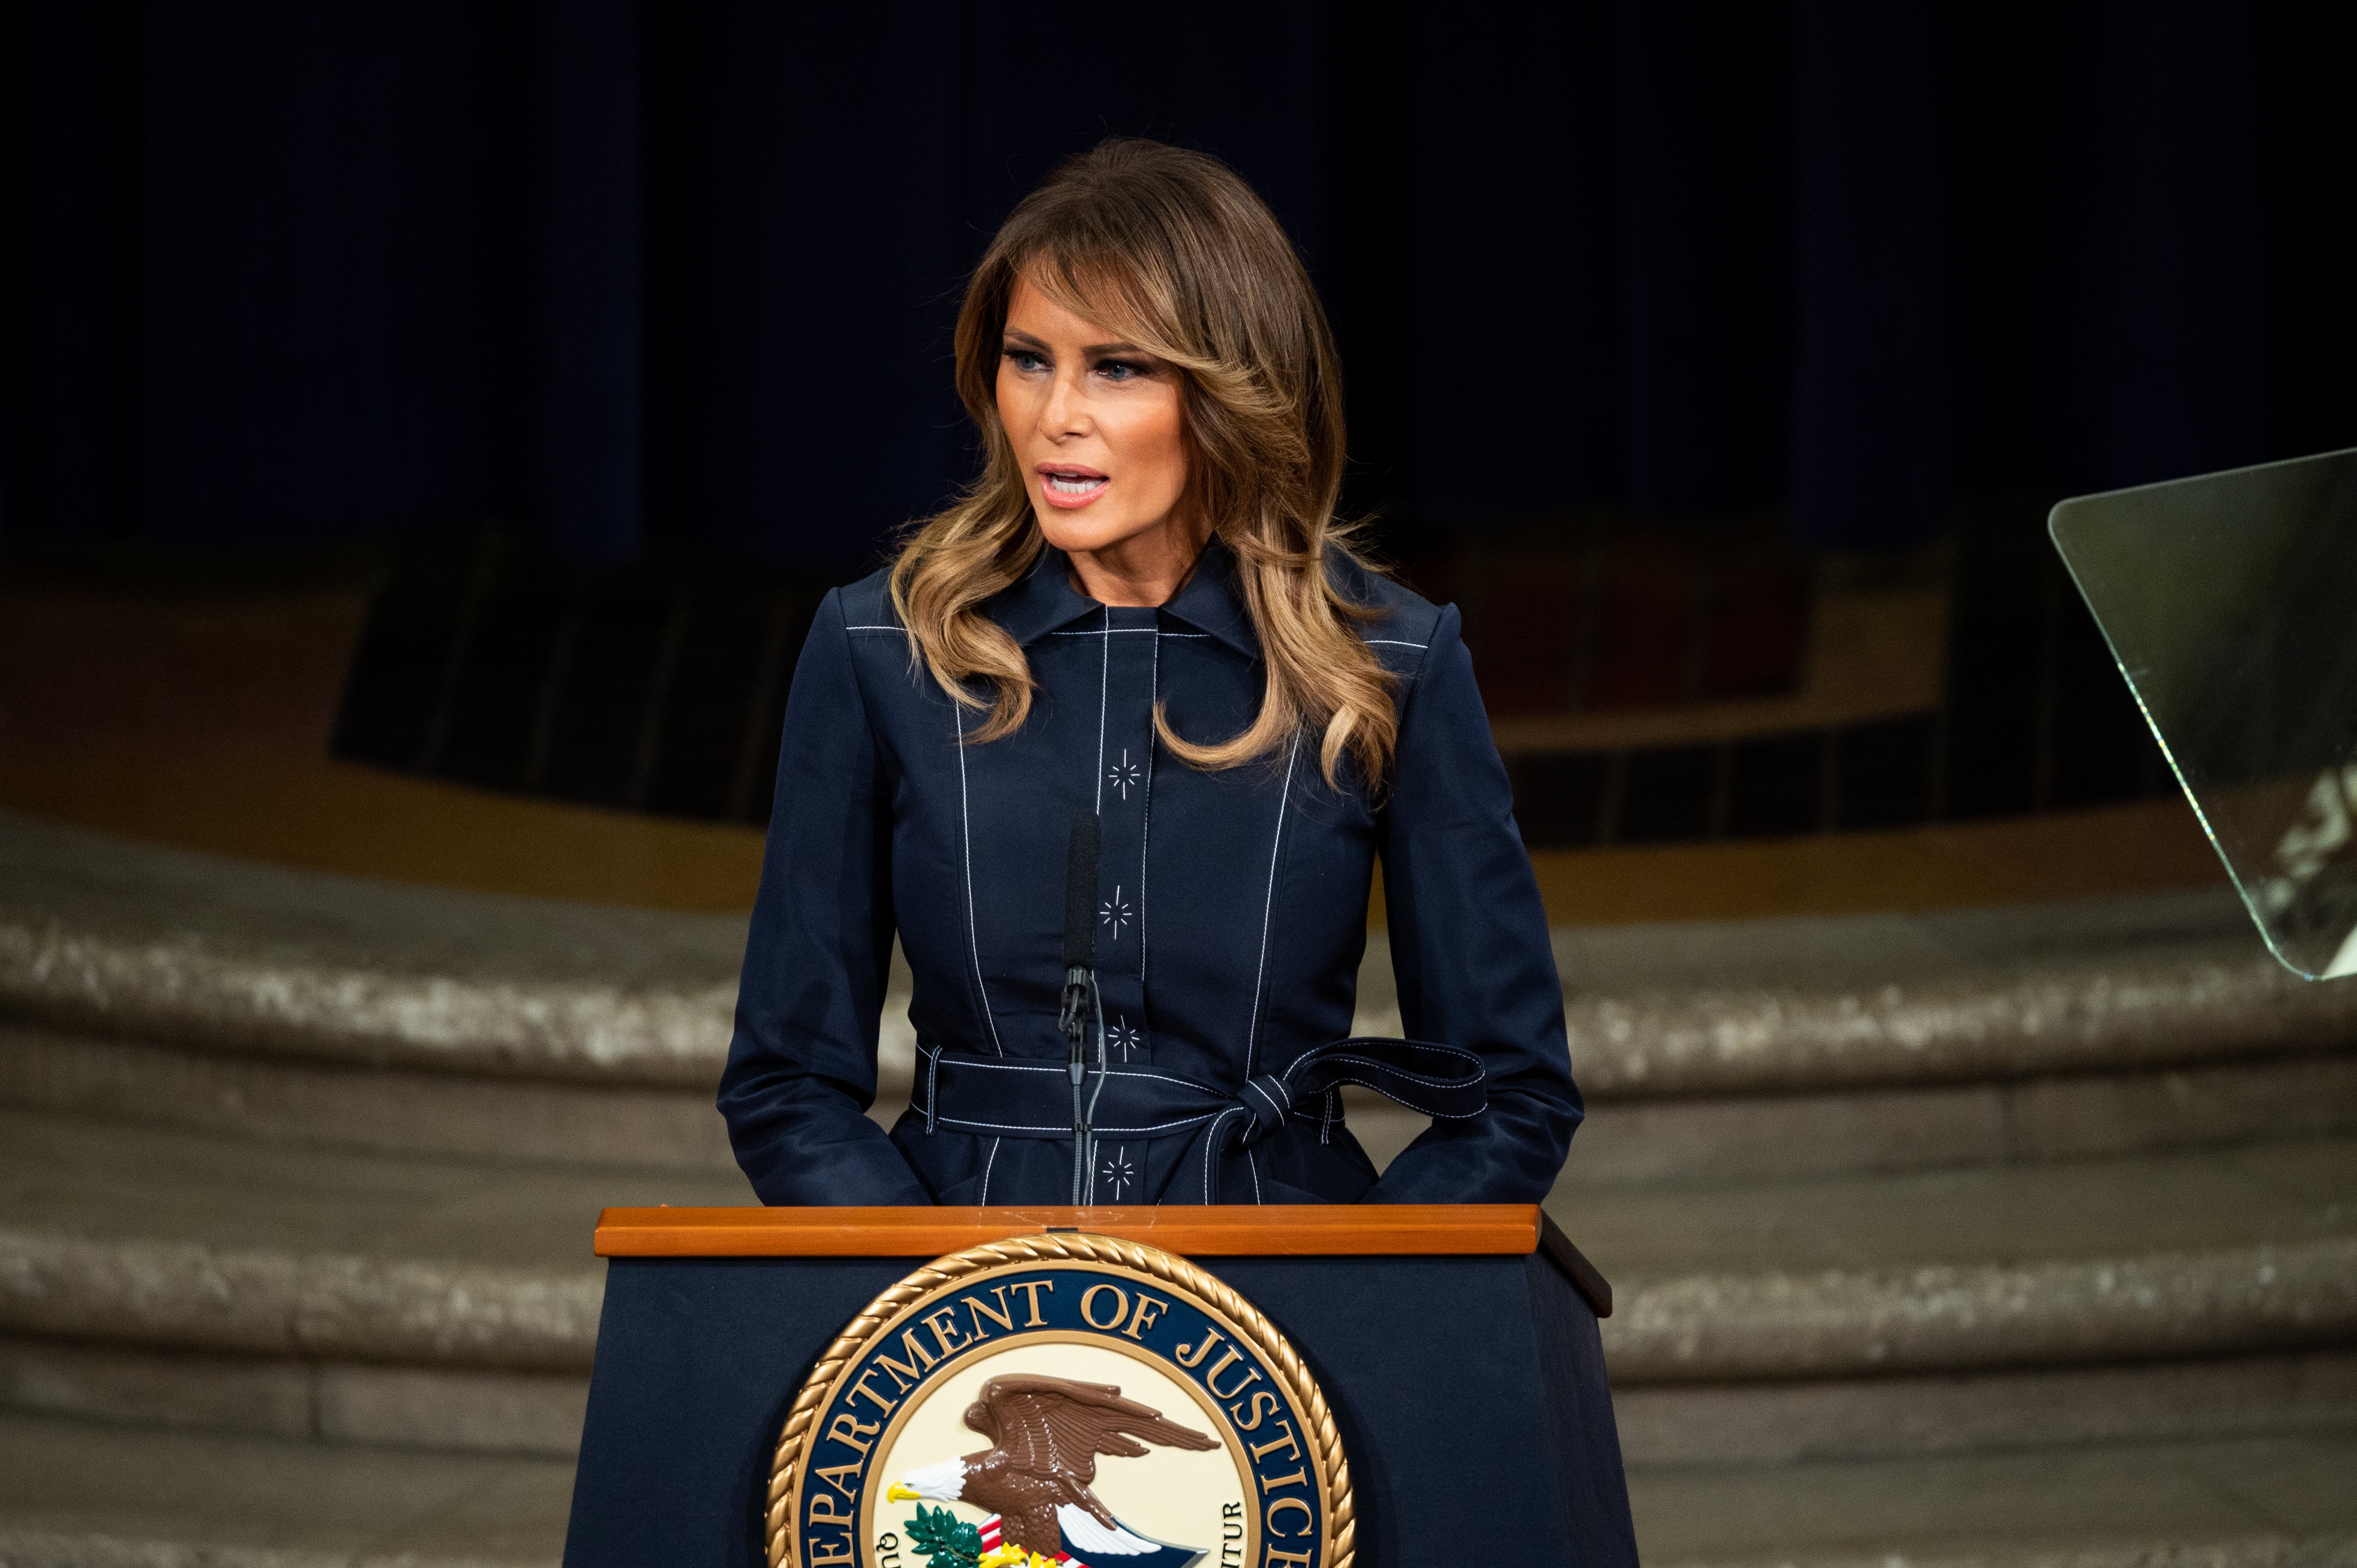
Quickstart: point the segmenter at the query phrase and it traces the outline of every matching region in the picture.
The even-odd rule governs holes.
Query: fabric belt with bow
[[[1372,1089],[1412,1111],[1444,1121],[1478,1117],[1486,1106],[1486,1074],[1479,1057],[1456,1047],[1387,1037],[1351,1037],[1329,1042],[1297,1056],[1283,1071],[1253,1077],[1233,1093],[1147,1068],[1108,1068],[1092,1120],[1097,1137],[1151,1139],[1192,1134],[1171,1192],[1200,1165],[1200,1202],[1220,1203],[1220,1164],[1230,1154],[1274,1133],[1297,1116],[1315,1116],[1324,1142],[1340,1118],[1338,1089],[1346,1082]],[[1072,1136],[1066,1064],[954,1051],[920,1043],[914,1101],[930,1132],[938,1126],[988,1136],[1067,1139]],[[1094,1092],[1098,1075],[1091,1069],[1090,1088]]]

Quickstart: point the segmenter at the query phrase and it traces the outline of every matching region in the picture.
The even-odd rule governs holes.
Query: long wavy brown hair
[[[1213,157],[1144,140],[1114,139],[1069,161],[1019,204],[999,231],[967,286],[955,334],[956,386],[985,442],[984,469],[948,510],[915,526],[891,569],[892,599],[932,678],[962,706],[991,711],[970,738],[986,743],[1021,726],[1032,703],[1033,677],[1022,649],[979,607],[1031,570],[1044,546],[1023,472],[997,415],[996,386],[1008,304],[1018,281],[1175,367],[1182,384],[1189,459],[1188,500],[1234,555],[1243,599],[1264,654],[1265,690],[1254,722],[1229,740],[1200,746],[1173,734],[1157,704],[1156,731],[1170,752],[1198,768],[1224,768],[1284,750],[1305,727],[1319,733],[1322,773],[1333,784],[1347,756],[1368,782],[1384,778],[1397,736],[1392,679],[1351,625],[1378,614],[1341,593],[1329,568],[1340,559],[1361,562],[1336,510],[1346,454],[1339,361],[1317,291],[1274,215],[1244,181]],[[969,690],[970,681],[996,686],[988,703]]]

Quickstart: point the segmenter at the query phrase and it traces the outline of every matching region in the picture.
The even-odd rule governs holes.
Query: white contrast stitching
[[[1462,1113],[1453,1113],[1430,1112],[1400,1098],[1380,1084],[1348,1075],[1340,1075],[1335,1081],[1351,1083],[1369,1089],[1417,1113],[1446,1120],[1472,1120],[1485,1113],[1487,1107],[1482,1111]]]
[[[1357,1056],[1335,1054],[1320,1058],[1321,1061],[1339,1062],[1347,1065],[1357,1065],[1410,1079],[1416,1075],[1381,1059]],[[1466,1079],[1452,1083],[1445,1082],[1430,1085],[1436,1088],[1468,1087],[1473,1079]]]
[[[989,1156],[986,1160],[982,1187],[979,1195],[981,1206],[986,1206],[988,1187],[995,1164],[996,1156],[1002,1140],[995,1138]]]
[[[1211,1178],[1211,1163],[1218,1146],[1217,1133],[1222,1123],[1228,1116],[1243,1113],[1240,1109],[1232,1107],[1221,1112],[1212,1121],[1204,1136],[1204,1151],[1202,1193],[1202,1200],[1207,1206],[1210,1202],[1210,1189]]]
[[[1384,1044],[1402,1050],[1438,1056],[1450,1061],[1480,1067],[1480,1059],[1476,1054],[1456,1047],[1415,1041],[1373,1039],[1353,1036],[1331,1044],[1343,1047],[1365,1043]],[[1314,1061],[1338,1061],[1363,1065],[1389,1072],[1405,1073],[1410,1071],[1380,1059],[1356,1056],[1306,1052],[1293,1059],[1278,1077],[1289,1089],[1293,1076],[1304,1067]]]
[[[1067,1124],[1041,1124],[1001,1123],[943,1116],[943,1124],[960,1129],[973,1129],[1006,1133],[1067,1137],[1072,1129]],[[1211,1117],[1209,1112],[1190,1118],[1145,1126],[1112,1126],[1094,1129],[1100,1134],[1127,1137],[1142,1137],[1200,1125]]]
[[[1289,799],[1289,789],[1300,745],[1300,730],[1297,730],[1288,755],[1287,768],[1281,791],[1275,832],[1274,836],[1264,915],[1264,926],[1252,1012],[1248,1026],[1246,1076],[1253,1076],[1256,1055],[1257,1036],[1274,898],[1274,887],[1281,845],[1286,807]]]
[[[1146,775],[1141,804],[1140,897],[1138,902],[1141,1001],[1146,974],[1147,952],[1146,926],[1147,847],[1150,843],[1150,807],[1154,753],[1158,738],[1151,733],[1151,718],[1158,695],[1158,639],[1152,646],[1153,657],[1150,669],[1149,703],[1149,733],[1146,738]]]
[[[1132,1078],[1167,1082],[1208,1092],[1217,1092],[1206,1086],[1167,1075],[1136,1071],[1133,1069],[1110,1069],[1109,1076],[1118,1078]]]
[[[884,631],[906,634],[907,628],[896,626],[877,625],[861,625],[859,626],[846,626],[844,629],[847,631]]]
[[[1375,645],[1398,646],[1420,650],[1429,649],[1427,644],[1410,642],[1399,639],[1363,639],[1364,642],[1371,646]]]
[[[1103,1163],[1102,1174],[1113,1182],[1113,1203],[1120,1203],[1125,1187],[1135,1182],[1126,1155],[1126,1144],[1116,1145],[1112,1157]],[[1090,1193],[1092,1203],[1096,1181],[1100,1173],[1092,1170],[1091,1176]]]
[[[1270,1104],[1278,1113],[1281,1126],[1289,1119],[1286,1107],[1276,1100],[1266,1089],[1259,1084],[1257,1078],[1247,1081],[1245,1088],[1254,1090],[1261,1094],[1265,1101]]]
[[[955,1070],[1001,1070],[1046,1073],[1063,1075],[1067,1070],[1065,1067],[1047,1064],[1027,1064],[1012,1060],[1001,1061],[976,1059],[950,1065]],[[1108,1069],[1103,1076],[1113,1079],[1151,1079],[1208,1093],[1218,1092],[1206,1086],[1175,1077],[1125,1069]]]
[[[1099,745],[1095,779],[1094,809],[1096,815],[1102,818],[1102,792],[1104,777],[1104,755],[1106,715],[1109,700],[1109,668],[1110,640],[1102,645],[1100,720]],[[1106,621],[1106,634],[1111,633],[1110,605],[1103,611]]]
[[[972,888],[970,807],[968,799],[966,765],[963,737],[963,707],[952,700],[952,708],[957,729],[956,749],[960,777],[962,840],[970,948],[980,1008],[995,1047],[1001,1056],[1005,1054],[987,1000],[986,988],[979,965],[978,944],[978,922]]]
[[[1146,1126],[1103,1128],[1097,1131],[1123,1136],[1143,1136],[1200,1125],[1211,1117],[1209,1112],[1200,1115],[1177,1121]]]

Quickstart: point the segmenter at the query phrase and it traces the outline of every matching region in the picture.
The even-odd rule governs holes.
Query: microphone
[[[1069,838],[1063,955],[1067,972],[1061,999],[1060,1024],[1069,1044],[1068,1072],[1072,1090],[1074,1152],[1071,1204],[1082,1205],[1092,1137],[1082,1099],[1086,1060],[1084,1038],[1095,989],[1093,974],[1098,866],[1102,839],[1100,820],[1092,809],[1075,811]]]

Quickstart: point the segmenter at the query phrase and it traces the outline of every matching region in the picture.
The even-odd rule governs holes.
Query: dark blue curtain
[[[2350,8],[2244,5],[1463,0],[1448,6],[1280,0],[1069,13],[979,4],[644,5],[616,0],[187,6],[23,0],[0,22],[0,531],[225,545],[306,542],[483,516],[522,521],[590,566],[676,539],[818,574],[855,572],[966,474],[971,446],[946,382],[958,282],[1006,209],[1060,158],[1111,133],[1146,134],[1217,152],[1254,181],[1293,231],[1339,322],[1351,378],[1357,501],[1415,531],[1609,501],[1653,516],[1781,505],[1810,544],[1892,547],[1935,532],[1960,492],[2096,489],[2357,442],[2357,21]]]

